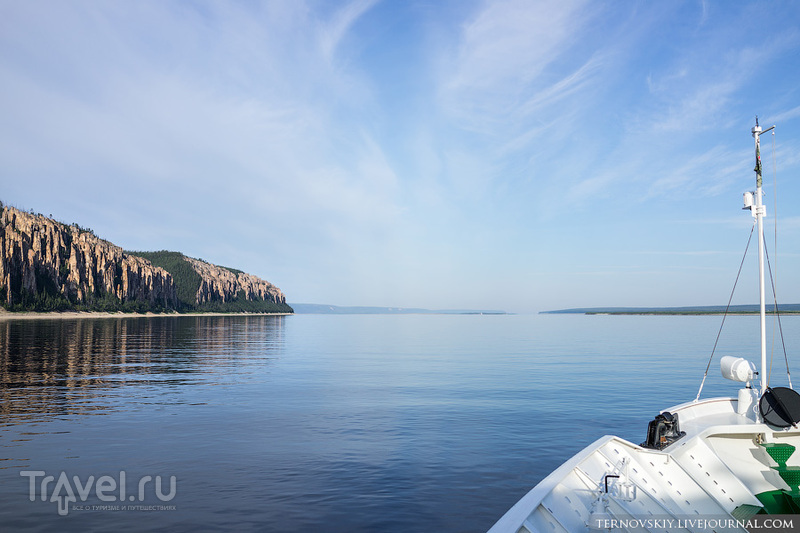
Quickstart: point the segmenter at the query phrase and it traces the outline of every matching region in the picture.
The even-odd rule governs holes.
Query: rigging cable
[[[698,401],[702,392],[710,367],[711,363],[719,341],[720,337],[731,303],[742,269],[752,238],[753,233],[756,225],[756,221],[753,222],[743,257],[738,270],[737,274],[722,320],[712,351],[711,355],[708,362],[697,396],[694,401]]]
[[[786,368],[789,386],[791,388],[792,388],[790,372],[788,360],[788,356],[786,351],[785,344],[777,299],[774,279],[768,253],[765,246],[765,253],[772,287],[774,303],[774,309],[773,313],[774,317],[777,321],[786,364]],[[773,358],[771,355],[769,372],[767,378],[767,383],[769,384],[772,372],[772,362]],[[773,346],[775,336],[773,332]],[[777,270],[777,261],[776,263],[776,272]]]
[[[789,387],[792,388],[788,360],[780,320],[780,316],[777,305],[777,293],[776,291],[778,268],[777,235],[778,231],[778,206],[777,183],[776,146],[776,139],[775,130],[773,126],[772,135],[773,190],[774,206],[775,213],[774,218],[774,232],[773,236],[775,256],[775,265],[774,280],[770,266],[770,273],[775,306],[773,318],[773,331],[769,373],[767,377],[767,384],[771,381],[772,363],[774,359],[775,343],[775,322],[777,320],[784,352]],[[767,254],[768,267],[769,265],[769,258]]]

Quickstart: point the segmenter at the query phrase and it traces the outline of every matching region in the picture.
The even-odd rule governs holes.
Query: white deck
[[[800,450],[800,429],[779,430],[754,421],[736,413],[737,399],[716,398],[677,406],[667,411],[679,414],[680,428],[687,435],[663,450],[647,449],[613,436],[605,436],[583,450],[539,483],[493,526],[489,533],[542,533],[587,531],[593,505],[604,490],[604,478],[608,475],[619,475],[627,469],[627,483],[633,485],[633,497],[623,498],[616,494],[620,479],[609,478],[608,517],[628,525],[613,531],[671,532],[676,531],[709,531],[699,522],[693,522],[692,518],[732,519],[731,512],[743,505],[762,507],[755,495],[767,491],[788,488],[772,467],[775,463],[755,440],[792,443]],[[744,531],[731,520],[731,527],[717,526],[715,531]],[[800,465],[800,457],[792,456],[787,464]],[[637,528],[630,525],[641,518]]]

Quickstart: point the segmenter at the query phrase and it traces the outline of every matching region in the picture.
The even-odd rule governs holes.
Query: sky
[[[171,250],[262,276],[282,289],[290,303],[502,310],[521,313],[573,307],[718,305],[727,303],[753,222],[749,212],[741,210],[743,192],[755,189],[753,127],[756,114],[764,128],[776,124],[776,134],[762,137],[767,245],[777,280],[779,302],[800,303],[800,3],[788,1],[537,1],[533,0],[169,1],[0,0],[0,201],[84,226],[128,250]],[[734,303],[757,302],[754,244],[746,260]]]

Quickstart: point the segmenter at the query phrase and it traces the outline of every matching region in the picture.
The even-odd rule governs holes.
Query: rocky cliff
[[[199,260],[186,257],[185,259],[200,276],[202,281],[196,295],[196,304],[202,304],[213,301],[229,302],[237,298],[242,298],[249,301],[266,300],[285,305],[285,297],[279,289],[270,283],[255,276],[242,272],[234,271]]]
[[[292,312],[280,290],[269,282],[252,275],[186,257],[177,252],[142,252],[130,253],[76,225],[67,225],[41,215],[36,215],[0,204],[0,304],[8,309],[57,310],[71,308],[143,311],[141,310]]]
[[[185,310],[225,312],[293,312],[281,291],[271,283],[252,275],[240,271],[211,264],[202,260],[187,257],[179,252],[162,250],[154,252],[129,252],[133,255],[141,256],[155,265],[163,268],[171,274],[176,283],[179,308]]]
[[[51,302],[59,301],[63,304],[94,304],[100,301],[143,302],[154,308],[174,309],[177,303],[174,284],[171,275],[163,269],[154,266],[144,259],[126,254],[121,248],[97,237],[91,232],[74,225],[66,225],[41,215],[36,215],[5,206],[0,214],[0,295],[7,308],[16,304],[28,305],[37,300],[42,302],[49,297]]]

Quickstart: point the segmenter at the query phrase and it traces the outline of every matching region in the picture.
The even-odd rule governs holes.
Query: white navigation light
[[[743,195],[743,204],[744,204],[742,209],[748,209],[753,207],[754,203],[754,196],[752,192],[745,192]]]
[[[756,372],[755,364],[743,358],[739,358],[731,356],[725,356],[721,358],[720,364],[723,377],[730,380],[740,382],[751,382]]]

